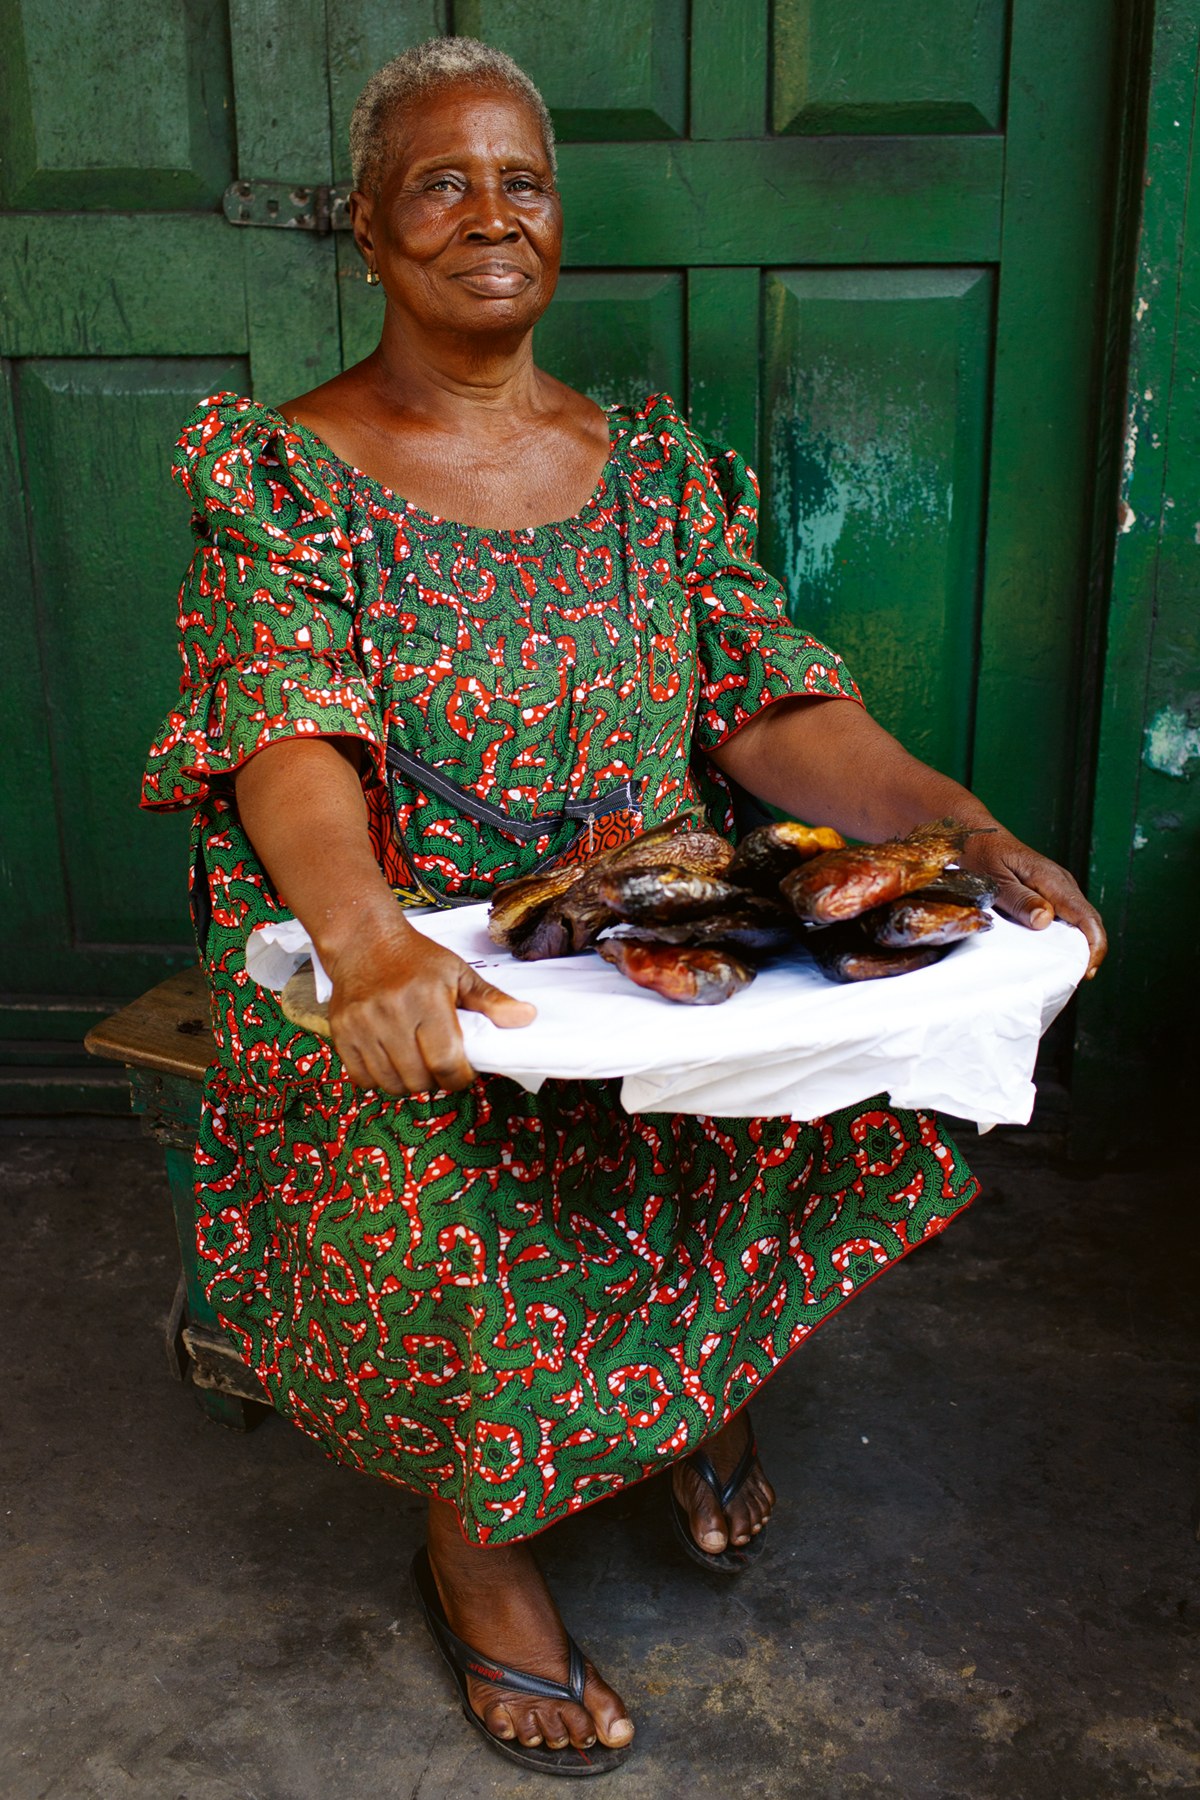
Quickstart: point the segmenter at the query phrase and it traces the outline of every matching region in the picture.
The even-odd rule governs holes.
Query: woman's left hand
[[[1068,871],[1002,829],[971,838],[960,859],[962,866],[998,882],[997,906],[1003,913],[1032,930],[1044,929],[1056,917],[1081,930],[1088,941],[1090,953],[1085,979],[1093,978],[1105,956],[1108,942],[1101,918]]]

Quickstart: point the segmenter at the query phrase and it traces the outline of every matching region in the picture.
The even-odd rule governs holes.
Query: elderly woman
[[[185,426],[174,471],[192,499],[198,545],[180,600],[185,696],[150,757],[145,804],[195,810],[193,909],[211,985],[218,1058],[207,1083],[197,1161],[198,1240],[214,1306],[278,1408],[341,1461],[429,1499],[428,1544],[413,1564],[417,1593],[473,1723],[513,1759],[558,1775],[599,1773],[624,1759],[634,1731],[621,1700],[571,1643],[540,1574],[529,1541],[566,1515],[664,1468],[684,1548],[709,1569],[736,1573],[760,1550],[775,1495],[758,1461],[745,1404],[778,1364],[867,1279],[947,1225],[977,1185],[934,1119],[876,1097],[818,1122],[625,1115],[614,1083],[547,1083],[538,1095],[467,1066],[455,1009],[519,1030],[533,1014],[411,927],[396,895],[473,901],[557,853],[617,842],[700,801],[732,833],[731,782],[795,815],[874,841],[941,814],[995,827],[979,800],[910,756],[867,715],[839,658],[785,618],[780,588],[752,559],[757,489],[741,458],[692,431],[666,396],[604,410],[534,367],[530,334],[556,289],[562,230],[551,124],[539,94],[507,57],[464,39],[428,42],[375,75],[354,113],[354,236],[387,303],[380,345],[364,363],[277,410],[226,394],[203,402]],[[291,1025],[244,971],[247,933],[287,913],[303,920],[333,981],[332,1044]],[[968,864],[998,879],[1003,910],[1035,929],[1059,915],[1087,932],[1098,964],[1104,933],[1069,875],[1001,830],[973,839]]]

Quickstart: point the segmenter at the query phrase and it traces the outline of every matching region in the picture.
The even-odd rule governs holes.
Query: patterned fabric
[[[946,1225],[977,1187],[934,1121],[876,1098],[815,1123],[624,1114],[615,1083],[548,1083],[536,1097],[501,1077],[481,1076],[468,1093],[394,1097],[354,1089],[330,1044],[291,1025],[244,971],[245,938],[256,925],[287,912],[240,828],[230,776],[249,755],[284,736],[350,736],[366,747],[364,785],[377,857],[395,884],[416,873],[440,893],[479,898],[565,843],[556,827],[525,844],[387,773],[382,754],[390,741],[514,818],[535,823],[632,780],[647,827],[701,798],[722,828],[733,829],[727,791],[705,757],[765,705],[795,692],[859,698],[839,658],[785,620],[780,589],[753,560],[757,489],[742,461],[691,433],[665,398],[610,412],[610,456],[594,496],[573,520],[513,533],[462,527],[423,513],[339,461],[311,434],[245,398],[205,400],[185,425],[174,471],[192,498],[198,547],[181,593],[182,697],[148,759],[144,805],[195,809],[193,901],[211,986],[218,1059],[207,1083],[197,1159],[198,1240],[216,1310],[279,1407],[342,1462],[453,1504],[474,1542],[512,1542],[695,1449],[820,1322],[890,1262]]]

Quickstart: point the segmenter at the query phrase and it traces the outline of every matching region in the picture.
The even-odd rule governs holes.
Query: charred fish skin
[[[598,892],[600,899],[618,918],[634,922],[669,923],[702,917],[728,907],[741,897],[740,890],[719,877],[697,873],[673,864],[658,867],[612,871],[601,881]]]
[[[679,947],[649,944],[629,938],[608,939],[597,946],[599,953],[638,986],[644,987],[675,1003],[689,1005],[721,1004],[753,981],[755,971],[737,958],[716,949]]]
[[[899,949],[921,946],[951,945],[972,935],[992,929],[992,919],[977,906],[928,897],[930,890],[925,889],[893,903],[876,914],[865,915],[864,920],[875,942],[884,947]]]
[[[935,964],[945,956],[948,947],[920,947],[888,952],[878,949],[847,953],[840,964],[836,980],[846,983],[889,978],[913,972]]]
[[[929,884],[962,849],[974,830],[949,819],[921,825],[907,837],[873,845],[863,844],[825,853],[802,865],[782,881],[780,890],[799,918],[815,924],[840,924]]]
[[[734,855],[731,844],[710,831],[688,829],[671,832],[661,825],[586,864],[583,878],[570,889],[561,903],[562,912],[571,925],[573,951],[578,952],[591,948],[600,931],[617,917],[600,897],[600,887],[612,872],[669,865],[697,874],[719,876]]]
[[[853,983],[902,975],[934,964],[947,954],[947,947],[884,948],[873,942],[858,920],[849,924],[813,934],[807,943],[819,970],[827,979],[840,983]]]
[[[586,865],[574,864],[514,879],[497,888],[490,903],[487,927],[489,938],[501,948],[510,949],[520,940],[529,936],[538,918],[570,887],[582,877]]]
[[[793,821],[783,821],[757,827],[738,843],[728,870],[728,879],[755,892],[772,895],[777,894],[780,881],[802,863],[819,854],[845,847],[845,840],[832,828],[806,826]]]
[[[613,928],[615,934],[644,942],[693,947],[729,948],[742,956],[756,961],[794,947],[799,933],[798,922],[789,919],[782,909],[763,903],[761,910],[742,909],[675,923],[653,921],[642,924],[626,924]]]
[[[587,948],[596,931],[612,920],[606,909],[596,909],[594,891],[602,872],[634,853],[634,861],[663,858],[669,842],[674,860],[715,872],[732,858],[732,846],[707,829],[701,810],[692,807],[589,862],[562,863],[500,885],[492,896],[487,929],[492,941],[523,961],[568,955]],[[589,884],[575,909],[569,913],[560,904],[565,893],[585,883]]]
[[[993,879],[959,868],[945,868],[939,876],[906,898],[928,897],[963,905],[974,905],[982,910],[994,905],[999,886]]]
[[[508,948],[515,959],[524,961],[543,960],[563,957],[571,954],[571,935],[569,926],[558,907],[552,906],[531,921],[522,935],[511,938]]]

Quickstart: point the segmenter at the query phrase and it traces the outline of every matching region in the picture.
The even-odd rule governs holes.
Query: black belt
[[[645,782],[626,780],[590,801],[567,801],[559,812],[531,821],[514,819],[501,809],[477,797],[416,755],[389,744],[385,752],[386,764],[409,783],[448,802],[478,824],[488,825],[527,845],[572,823],[577,831],[589,822],[618,810],[636,808]],[[392,794],[393,812],[403,852],[418,891],[434,906],[479,904],[475,897],[439,896],[422,879],[406,841]]]

